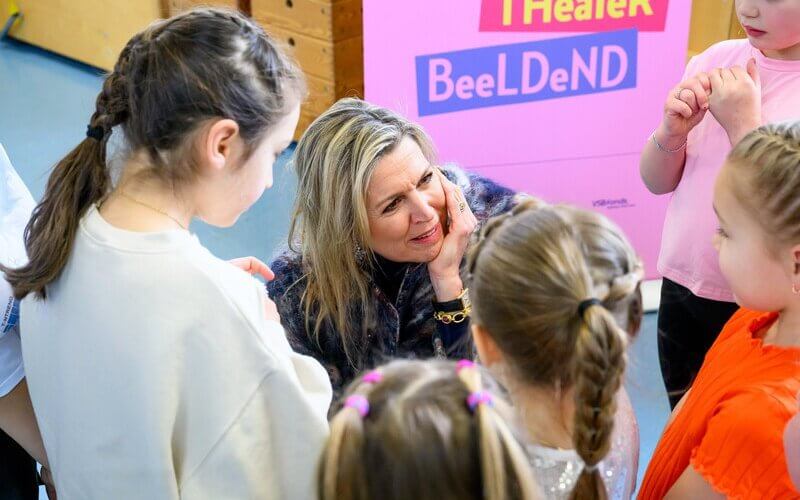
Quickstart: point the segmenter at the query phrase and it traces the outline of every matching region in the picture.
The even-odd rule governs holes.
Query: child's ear
[[[487,330],[479,325],[472,323],[471,328],[473,338],[481,364],[487,367],[491,367],[492,365],[503,361],[503,357],[502,353]]]
[[[228,119],[221,119],[213,122],[207,129],[206,133],[201,136],[201,147],[208,165],[214,170],[218,171],[224,169],[233,159],[235,155],[235,142],[239,135],[239,126],[235,121]]]
[[[792,248],[793,264],[794,264],[793,279],[800,279],[800,245],[796,245],[796,246]]]

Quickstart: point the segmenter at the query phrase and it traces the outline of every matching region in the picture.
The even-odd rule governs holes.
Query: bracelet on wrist
[[[671,154],[680,151],[686,147],[688,142],[688,136],[681,145],[674,149],[669,149],[661,145],[656,138],[656,131],[654,131],[651,137],[653,142],[660,151]]]
[[[445,324],[457,323],[461,323],[469,317],[471,310],[471,304],[468,293],[468,289],[465,288],[457,298],[451,301],[443,302],[439,302],[433,301],[434,315],[435,319]]]

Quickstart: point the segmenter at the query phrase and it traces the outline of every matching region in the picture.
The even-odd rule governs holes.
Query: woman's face
[[[409,137],[404,137],[396,148],[379,160],[369,182],[366,203],[370,234],[370,247],[372,251],[393,262],[431,262],[439,253],[446,230],[446,205],[444,191],[434,166],[426,159],[416,141]]]

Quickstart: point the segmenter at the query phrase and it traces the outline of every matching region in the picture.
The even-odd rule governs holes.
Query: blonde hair
[[[740,201],[750,208],[773,241],[792,244],[800,242],[800,120],[775,124],[764,125],[750,132],[729,153],[725,168],[733,168],[737,172],[735,186],[734,191]]]
[[[340,100],[313,122],[298,143],[294,159],[294,165],[298,180],[298,189],[289,236],[289,247],[301,254],[306,270],[307,285],[303,298],[307,330],[319,342],[319,331],[326,322],[340,335],[344,351],[350,363],[356,367],[356,354],[374,313],[370,297],[370,286],[366,272],[372,268],[373,256],[369,249],[370,235],[366,209],[367,190],[372,174],[381,158],[392,152],[405,136],[413,139],[430,162],[434,163],[435,153],[431,141],[419,126],[388,110],[360,100],[348,98]],[[317,315],[313,328],[309,323],[313,311]],[[360,315],[362,324],[354,324]]]
[[[641,317],[640,283],[643,272],[636,254],[616,226],[600,215],[565,206],[546,206],[534,199],[520,203],[512,212],[495,218],[487,223],[468,259],[472,277],[470,287],[473,303],[472,322],[484,327],[506,358],[513,377],[527,384],[548,387],[574,388],[575,406],[573,441],[575,449],[586,465],[571,494],[571,498],[607,498],[607,493],[596,466],[608,453],[616,408],[615,397],[620,386],[626,361],[627,336],[617,323],[616,313],[628,328],[637,327]],[[602,301],[602,307],[592,306],[580,314],[582,302],[594,298]]]
[[[501,397],[494,382],[474,365],[460,368],[454,362],[434,360],[422,361],[397,360],[377,369],[380,380],[365,378],[352,383],[345,396],[360,395],[368,401],[368,413],[363,417],[356,409],[346,406],[340,409],[331,422],[331,433],[321,458],[318,476],[319,500],[466,500],[470,499],[507,500],[542,498],[534,480],[528,459],[508,424],[512,413]],[[470,394],[484,390],[492,394],[492,404],[480,403],[472,411],[466,402]]]

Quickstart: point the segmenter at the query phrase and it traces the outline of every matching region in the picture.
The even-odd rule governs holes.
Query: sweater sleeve
[[[334,391],[340,391],[345,381],[350,379],[343,372],[347,370],[346,359],[338,337],[331,334],[332,330],[323,327],[320,340],[316,339],[306,325],[313,329],[315,318],[312,314],[307,323],[302,299],[306,289],[305,273],[299,256],[291,252],[286,252],[272,261],[270,266],[277,277],[266,285],[269,296],[276,304],[290,346],[297,353],[314,358],[326,371]]]
[[[262,347],[249,352],[242,352],[240,363],[246,366],[264,366],[260,382],[253,385],[249,397],[242,400],[241,408],[231,413],[232,419],[201,461],[185,476],[180,485],[181,497],[188,499],[247,498],[282,499],[314,499],[314,475],[317,461],[328,434],[327,414],[332,394],[328,377],[317,361],[291,349],[283,327],[277,322],[267,319],[264,308],[265,290],[254,280],[255,301],[248,303],[244,313]]]
[[[290,345],[295,352],[319,358],[319,350],[314,344],[306,328],[305,314],[302,303],[302,297],[305,290],[305,280],[302,270],[302,265],[298,257],[287,252],[278,257],[269,264],[275,275],[275,279],[267,283],[267,291],[270,298],[275,303]]]
[[[452,323],[446,324],[436,320],[436,327],[437,333],[442,342],[445,356],[449,358],[472,358],[470,338],[469,337],[469,321],[468,319],[460,323]]]
[[[189,500],[229,498],[294,499],[302,500],[315,498],[315,468],[328,433],[326,418],[309,402],[306,391],[292,375],[283,370],[276,370],[266,375],[250,399],[205,459],[181,486],[181,498]]]

